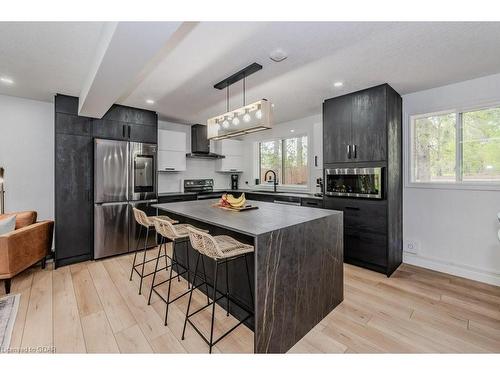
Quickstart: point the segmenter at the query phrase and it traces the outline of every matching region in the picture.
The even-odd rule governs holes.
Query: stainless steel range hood
[[[193,158],[197,158],[216,159],[225,158],[225,156],[217,154],[210,152],[210,142],[207,138],[207,126],[199,124],[196,124],[191,127],[191,153],[186,154],[186,157]]]

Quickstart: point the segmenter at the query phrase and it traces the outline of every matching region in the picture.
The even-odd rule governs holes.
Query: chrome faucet
[[[267,179],[268,173],[272,173],[274,177],[273,183],[274,189],[275,194],[277,191],[277,183],[278,185],[276,173],[272,170],[267,170],[269,171],[266,171],[264,176],[264,180],[271,181],[271,178]]]

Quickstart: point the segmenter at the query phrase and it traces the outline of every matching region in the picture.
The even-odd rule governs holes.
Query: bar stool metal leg
[[[212,310],[211,329],[210,334],[209,349],[209,353],[212,353],[213,341],[213,333],[215,317],[215,309],[217,297],[216,295],[217,289],[218,266],[219,265],[217,260],[215,260],[214,280],[213,295],[212,305],[213,303]]]
[[[142,232],[142,224],[140,227],[139,234],[138,238],[136,242],[136,250],[134,253],[134,258],[131,271],[130,277],[130,281],[132,281],[133,274],[135,266],[136,261],[137,253],[139,249],[139,243]]]
[[[166,246],[165,240],[162,236],[158,251],[157,259],[156,260],[155,269],[152,280],[152,286],[150,290],[148,301],[148,305],[152,304],[151,303],[151,300],[153,288],[155,282],[156,276],[158,270],[158,266],[161,254],[162,246]],[[167,259],[165,254],[165,262],[167,262]],[[165,265],[168,267],[168,264]]]
[[[201,256],[203,271],[203,278],[204,276],[203,280],[205,284],[206,295],[207,299],[207,304],[210,302],[209,298],[209,294],[208,285],[206,277],[206,272],[204,259],[202,255],[199,256]],[[194,280],[195,282],[195,279]]]
[[[195,288],[195,284],[197,284],[194,282],[192,285],[189,295],[188,305],[187,307],[185,319],[183,328],[182,335],[181,339],[184,340],[185,336],[185,332],[189,314],[192,297],[193,292]],[[200,255],[198,252],[195,268],[194,275],[198,274],[197,273],[200,256]],[[195,281],[195,277],[194,280]]]
[[[227,304],[226,315],[229,316],[230,314],[230,306],[229,293],[230,295],[229,286],[229,282],[228,267],[228,263],[226,260],[225,265],[226,284],[226,294]]]
[[[142,293],[142,287],[144,276],[144,270],[146,261],[147,243],[147,242],[149,238],[149,228],[148,226],[146,233],[146,237],[144,243],[143,258],[141,274],[139,291],[139,295],[143,294]]]
[[[166,327],[168,320],[168,316],[170,301],[171,284],[172,280],[172,276],[173,266],[171,266],[170,269],[169,279],[168,286],[167,297],[166,304],[166,308],[164,324]],[[174,239],[172,242],[172,260],[176,262],[176,254],[175,256],[176,248],[176,242]],[[178,265],[177,267],[177,273],[179,277],[178,269]],[[188,279],[189,277],[189,270],[188,272]]]

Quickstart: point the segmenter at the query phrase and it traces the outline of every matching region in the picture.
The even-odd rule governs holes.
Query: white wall
[[[5,212],[28,210],[37,210],[39,219],[54,219],[54,105],[51,103],[29,100],[10,96],[0,95],[0,166],[5,168]]]
[[[254,133],[242,137],[244,144],[244,172],[241,176],[241,181],[240,186],[243,188],[255,188],[254,180],[258,177],[258,171],[257,150],[254,145],[258,142],[287,137],[303,135],[308,135],[308,162],[310,167],[309,182],[307,189],[310,192],[316,192],[316,178],[322,177],[322,157],[320,158],[318,168],[314,168],[314,155],[318,155],[322,156],[322,137],[321,126],[319,126],[320,132],[315,131],[315,124],[322,125],[322,115],[320,114],[274,125],[272,129]],[[293,134],[290,130],[294,130]],[[248,181],[248,185],[244,184]]]
[[[180,172],[169,172],[159,173],[158,178],[158,193],[171,192],[176,192],[180,191],[181,183],[183,179],[210,178],[214,179],[214,189],[225,189],[230,187],[230,175],[226,173],[221,173],[215,172],[216,164],[216,159],[187,158],[186,171]],[[158,127],[160,129],[183,132],[187,133],[186,140],[186,148],[188,154],[191,150],[191,126],[163,121],[159,121]]]
[[[496,214],[500,211],[500,191],[492,191],[416,188],[407,186],[408,176],[407,163],[404,167],[405,177],[403,214],[404,240],[417,241],[419,247],[417,255],[404,253],[404,262],[494,284],[500,285],[500,243],[497,236],[499,225]],[[468,107],[483,104],[500,103],[500,74],[498,74],[403,96],[403,115],[404,137],[408,142],[409,126],[409,116],[416,114],[422,114],[444,110]],[[404,143],[406,162],[408,159],[408,143]]]

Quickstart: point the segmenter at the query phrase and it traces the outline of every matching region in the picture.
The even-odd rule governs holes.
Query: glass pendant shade
[[[252,103],[231,111],[214,117],[207,120],[207,138],[215,140],[229,138],[272,128],[272,105],[265,99]],[[221,122],[222,126],[218,126]]]

